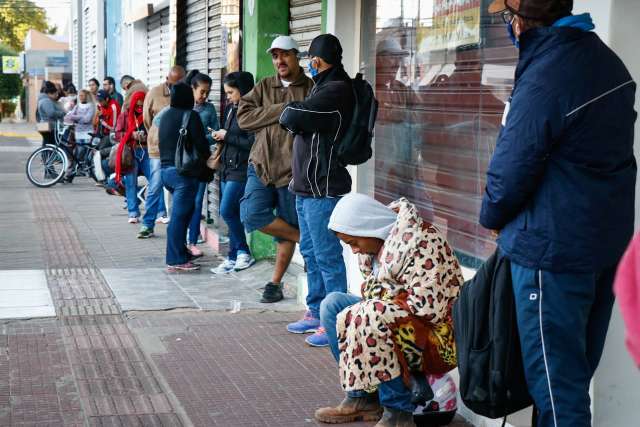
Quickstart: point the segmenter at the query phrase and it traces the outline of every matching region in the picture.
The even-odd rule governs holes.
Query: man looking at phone
[[[253,90],[241,98],[237,114],[238,122],[241,129],[255,133],[255,140],[250,155],[245,194],[241,202],[241,218],[246,230],[250,232],[258,230],[275,237],[277,244],[276,263],[271,282],[266,284],[261,302],[271,303],[283,300],[282,279],[288,267],[300,236],[294,195],[287,190],[292,177],[292,156],[293,136],[281,127],[278,121],[286,103],[305,100],[313,85],[313,80],[306,76],[299,64],[298,55],[299,47],[296,41],[289,36],[278,36],[267,51],[271,56],[276,75],[262,79]],[[274,208],[278,214],[274,216]]]

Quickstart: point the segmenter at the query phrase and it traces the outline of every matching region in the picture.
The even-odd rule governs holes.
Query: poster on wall
[[[20,56],[2,56],[2,74],[20,74],[22,70],[22,65]]]
[[[438,50],[454,49],[460,46],[480,43],[481,0],[433,0],[433,10],[426,13],[421,12],[421,24],[417,30],[417,44],[419,52],[426,52]]]

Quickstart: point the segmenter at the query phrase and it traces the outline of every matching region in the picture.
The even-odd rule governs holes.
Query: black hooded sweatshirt
[[[296,135],[294,139],[292,168],[293,178],[289,186],[290,191],[299,196],[318,198],[329,197],[339,197],[351,191],[351,178],[345,166],[339,162],[336,150],[351,122],[355,105],[352,82],[340,63],[314,77],[315,85],[307,98],[302,102],[292,102],[285,107],[280,118],[280,124]]]
[[[193,110],[194,101],[192,88],[188,85],[183,83],[178,83],[172,87],[171,92],[170,106],[163,114],[158,127],[161,168],[175,166],[175,157],[177,142],[185,113],[189,114],[186,137],[188,144],[194,144],[200,155],[204,158],[208,158],[210,154],[209,146],[203,125],[198,113]]]

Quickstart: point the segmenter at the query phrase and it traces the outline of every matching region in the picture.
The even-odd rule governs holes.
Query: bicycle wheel
[[[68,162],[67,158],[64,152],[57,147],[49,146],[45,146],[37,149],[29,156],[26,166],[26,173],[28,178],[31,183],[39,187],[49,187],[54,185],[64,177]]]

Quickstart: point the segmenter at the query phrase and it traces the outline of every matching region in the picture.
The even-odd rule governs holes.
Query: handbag
[[[51,132],[51,127],[50,122],[46,121],[42,121],[44,122],[37,122],[36,127],[38,132],[42,133],[46,133]]]
[[[195,145],[190,143],[187,130],[189,121],[191,116],[191,110],[183,112],[183,118],[176,146],[175,159],[175,164],[178,174],[189,177],[197,178],[202,181],[208,178],[214,172],[207,167],[207,159],[202,158],[196,149]]]
[[[121,172],[123,175],[129,173],[134,167],[134,158],[133,151],[129,144],[125,144],[122,152],[121,159]],[[120,142],[112,147],[109,156],[109,167],[112,171],[116,169],[116,160],[118,149]]]
[[[216,146],[215,150],[208,158],[206,163],[208,168],[214,171],[219,170],[219,169],[221,165],[221,159],[222,155],[223,143],[219,142]]]

